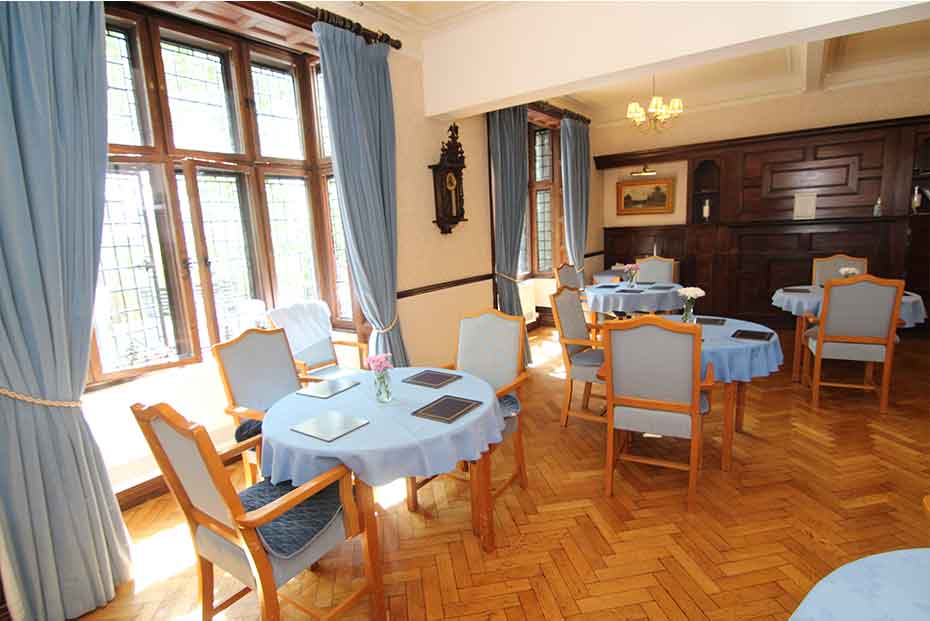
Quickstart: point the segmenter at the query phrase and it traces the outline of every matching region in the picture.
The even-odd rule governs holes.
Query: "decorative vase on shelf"
[[[391,354],[377,354],[369,356],[366,360],[367,367],[374,373],[374,382],[376,393],[376,400],[381,403],[389,403],[392,399],[392,395],[389,371],[393,368],[391,361]]]

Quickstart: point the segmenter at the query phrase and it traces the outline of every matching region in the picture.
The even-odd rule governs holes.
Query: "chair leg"
[[[385,603],[385,597],[383,575],[383,560],[379,540],[378,520],[375,514],[375,507],[373,489],[361,480],[356,480],[356,487],[360,513],[365,530],[362,534],[362,548],[365,572],[370,595],[370,607],[369,618],[376,621],[383,621],[387,618]]]
[[[864,383],[866,385],[874,385],[875,363],[873,362],[867,362],[865,366]]]
[[[480,481],[477,475],[477,462],[469,462],[469,469],[470,499],[471,508],[472,528],[473,533],[476,537],[480,535],[480,515],[481,509],[480,500],[481,498]]]
[[[615,441],[617,430],[612,428],[607,428],[607,439],[605,473],[605,495],[609,497],[613,496],[614,469],[615,467],[616,454]]]
[[[689,478],[687,502],[687,508],[689,512],[694,511],[696,504],[696,491],[698,476],[700,468],[700,459],[702,440],[702,416],[699,414],[692,417],[692,427],[689,466]]]
[[[815,357],[812,384],[812,407],[816,409],[819,408],[822,367],[822,357],[818,356]]]
[[[517,426],[513,436],[514,446],[514,453],[518,475],[517,479],[521,488],[526,489],[528,486],[528,481],[523,441],[521,417],[517,416]]]
[[[583,409],[588,410],[589,408],[592,389],[593,384],[590,382],[585,382],[583,393],[583,398],[582,405]]]
[[[249,487],[255,484],[255,470],[247,452],[246,452],[241,455],[244,477],[245,485]]]
[[[810,364],[811,352],[809,347],[804,346],[801,369],[801,378],[802,384],[805,388],[810,386]]]
[[[892,371],[893,363],[890,357],[887,356],[883,364],[882,375],[882,380],[880,396],[880,404],[879,411],[883,414],[887,413],[890,399],[890,394]]]
[[[415,477],[406,477],[406,484],[407,494],[406,501],[406,505],[409,512],[414,513],[419,510],[417,481]]]
[[[214,582],[213,563],[202,557],[198,557],[198,571],[201,595],[202,611],[202,617],[203,621],[212,621],[214,614]]]
[[[565,386],[562,411],[561,416],[561,425],[563,428],[567,427],[568,421],[568,417],[571,404],[573,389],[573,381],[571,377],[567,377]],[[565,371],[570,374],[570,368]]]

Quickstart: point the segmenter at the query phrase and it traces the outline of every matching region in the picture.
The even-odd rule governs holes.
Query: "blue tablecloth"
[[[585,288],[585,294],[588,307],[594,311],[602,313],[620,312],[624,313],[666,311],[677,310],[683,308],[683,301],[677,292],[681,285],[672,283],[657,283],[653,285],[630,285],[624,283],[592,285]],[[671,287],[658,289],[654,287]]]
[[[823,298],[823,288],[818,286],[800,285],[787,288],[807,289],[807,293],[786,292],[781,288],[774,293],[772,300],[773,305],[796,316],[801,316],[807,313],[818,315],[820,311]],[[900,319],[905,322],[905,327],[909,328],[924,322],[927,318],[927,313],[921,296],[911,292],[905,292],[900,306]]]
[[[814,586],[791,617],[791,621],[913,621],[930,619],[930,548],[918,548],[877,554],[860,559],[845,565],[832,572]]]
[[[505,425],[504,415],[492,387],[482,379],[459,371],[451,371],[463,377],[437,390],[404,383],[402,379],[423,370],[416,368],[399,368],[391,371],[393,401],[387,405],[376,402],[372,372],[360,371],[352,376],[360,385],[327,399],[317,399],[294,393],[283,398],[269,409],[263,421],[262,473],[275,484],[290,480],[296,487],[342,462],[364,481],[373,486],[382,485],[406,476],[431,476],[451,471],[459,460],[475,460],[494,443],[500,443]],[[370,424],[329,443],[292,431],[291,427],[329,409],[368,419]],[[482,405],[449,424],[412,416],[411,412],[446,394],[482,401]]]
[[[784,359],[779,339],[776,335],[766,341],[739,339],[733,338],[732,334],[737,330],[749,330],[773,333],[771,329],[756,323],[729,318],[725,318],[725,325],[702,325],[702,377],[706,370],[708,364],[713,364],[715,379],[727,383],[735,381],[747,382],[757,377],[763,377],[777,372]],[[680,316],[669,318],[680,320]]]

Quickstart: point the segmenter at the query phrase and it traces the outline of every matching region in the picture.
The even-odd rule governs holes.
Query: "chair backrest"
[[[300,382],[286,335],[282,328],[266,330],[254,328],[246,331],[232,340],[214,345],[213,350],[230,407],[245,407],[264,412],[279,399],[300,388]]]
[[[524,318],[505,314],[492,308],[478,313],[464,316],[461,320],[457,347],[456,368],[480,377],[491,384],[496,391],[514,382],[524,369],[525,323]]]
[[[336,362],[336,354],[332,341],[331,311],[325,302],[317,300],[310,300],[273,309],[267,314],[275,327],[283,328],[294,353],[294,357],[311,369]]]
[[[868,258],[853,257],[845,254],[836,254],[828,257],[813,259],[812,268],[812,284],[817,285],[823,285],[828,281],[842,277],[839,270],[845,267],[852,267],[857,269],[860,275],[868,273]]]
[[[205,428],[187,420],[167,404],[160,403],[150,407],[135,404],[131,408],[170,489],[178,501],[193,531],[199,523],[214,529],[212,520],[233,530],[237,528],[234,517],[244,513],[244,508],[224,468],[221,460]]]
[[[568,287],[560,287],[550,298],[555,324],[561,339],[577,339],[586,340],[590,339],[586,320],[582,307],[579,290]],[[564,349],[570,354],[586,348],[581,345],[563,345]]]
[[[884,344],[893,341],[905,283],[901,280],[882,279],[866,274],[854,277],[826,281],[819,331],[820,339],[827,341],[840,337],[845,341],[854,340],[861,343]]]
[[[564,263],[558,267],[555,273],[556,288],[569,287],[576,289],[581,289],[582,286],[579,273],[572,264]]]
[[[607,392],[614,405],[678,412],[697,412],[699,408],[701,360],[701,326],[672,321],[656,316],[643,316],[628,320],[606,322],[605,359],[608,372]]]
[[[639,267],[639,273],[637,279],[646,282],[659,282],[672,283],[677,281],[677,261],[672,258],[666,258],[658,256],[651,256],[636,259],[636,262]]]

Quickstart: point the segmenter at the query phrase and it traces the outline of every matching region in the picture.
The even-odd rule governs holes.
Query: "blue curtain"
[[[387,58],[389,47],[383,44],[368,45],[363,38],[348,31],[318,22],[312,28],[319,41],[326,102],[332,139],[332,156],[335,180],[340,201],[352,279],[361,309],[374,328],[369,345],[371,353],[392,353],[395,366],[406,366],[408,361],[396,310],[397,272],[396,173],[395,131],[391,81]]]
[[[495,275],[499,309],[506,313],[517,316],[523,316],[517,280],[520,249],[528,203],[528,119],[526,106],[517,106],[488,113],[488,124],[494,206]],[[528,345],[525,349],[527,362],[531,360],[530,350]]]
[[[563,118],[561,122],[561,155],[566,249],[571,262],[579,273],[580,282],[584,283],[584,258],[586,247],[589,211],[590,149],[588,124],[572,118]]]
[[[82,395],[88,364],[93,305],[104,208],[104,182],[107,163],[104,19],[102,3],[0,3],[0,224],[0,465],[0,564],[6,597],[15,620],[72,619],[113,599],[116,585],[131,577],[127,534],[99,451],[78,405],[61,407],[27,401],[76,402]]]

